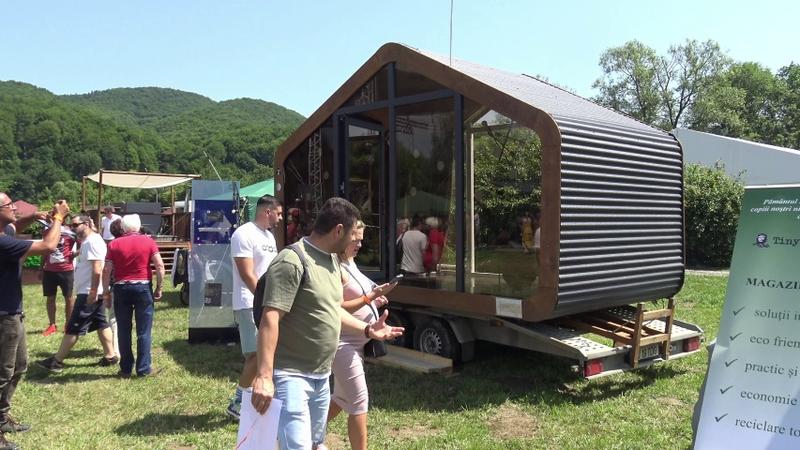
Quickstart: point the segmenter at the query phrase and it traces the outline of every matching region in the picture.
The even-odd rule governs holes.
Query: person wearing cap
[[[20,240],[6,234],[8,227],[16,222],[16,207],[6,193],[0,191],[0,287],[0,363],[0,449],[13,450],[20,448],[5,438],[6,433],[14,433],[28,431],[30,426],[19,422],[10,416],[13,395],[20,380],[27,369],[27,347],[24,323],[22,286],[21,281],[21,263],[28,256],[44,256],[54,251],[59,243],[61,232],[61,225],[70,209],[66,201],[60,200],[54,205],[52,217],[52,227],[44,233],[43,239],[38,241]]]
[[[120,216],[114,213],[114,207],[110,205],[104,206],[104,215],[101,220],[101,232],[103,240],[107,243],[115,239],[111,232],[110,225],[115,221],[122,218]]]

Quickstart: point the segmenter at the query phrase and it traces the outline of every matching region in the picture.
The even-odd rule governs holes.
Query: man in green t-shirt
[[[274,397],[282,401],[278,430],[280,449],[309,449],[323,442],[330,396],[328,382],[332,360],[337,348],[341,327],[363,331],[369,338],[384,340],[402,335],[403,329],[385,324],[386,312],[372,325],[356,319],[342,308],[342,287],[340,267],[336,257],[355,237],[355,223],[361,217],[356,207],[343,198],[331,198],[323,206],[317,216],[311,235],[298,243],[304,260],[293,250],[285,249],[274,259],[267,272],[263,301],[264,309],[259,326],[257,350],[258,372],[253,384],[252,404],[263,415]],[[377,288],[369,294],[377,296],[390,289],[388,284]]]

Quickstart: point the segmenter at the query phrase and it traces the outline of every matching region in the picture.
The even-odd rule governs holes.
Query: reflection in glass
[[[396,96],[400,97],[430,92],[445,89],[445,87],[426,77],[418,73],[406,65],[401,63],[396,63]]]
[[[381,255],[383,254],[381,243],[385,240],[383,233],[383,216],[385,212],[383,208],[384,187],[383,178],[383,126],[379,124],[366,124],[362,126],[350,124],[348,128],[348,172],[349,176],[347,197],[361,212],[362,220],[366,226],[362,243],[362,247],[356,258],[356,262],[362,271],[379,271],[382,267]]]
[[[407,275],[404,284],[441,289],[455,290],[455,264],[454,238],[448,236],[448,230],[454,229],[455,194],[454,165],[454,105],[452,97],[439,100],[398,107],[396,113],[397,171],[397,208],[398,230],[401,234],[403,253],[398,269]]]
[[[386,100],[388,97],[388,69],[385,65],[381,70],[377,72],[375,76],[362,86],[359,89],[346,103],[347,106],[356,106],[369,104],[377,101]]]
[[[287,245],[297,241],[302,237],[310,235],[316,215],[325,200],[333,196],[333,153],[334,131],[329,123],[313,133],[312,136],[291,153],[284,164],[285,170],[285,202],[284,209],[286,218],[285,222],[286,240]]]
[[[532,294],[537,284],[540,250],[541,145],[537,135],[531,130],[494,111],[490,111],[466,100],[465,107],[466,187],[466,212],[467,238],[465,255],[467,292],[519,298],[526,298]]]

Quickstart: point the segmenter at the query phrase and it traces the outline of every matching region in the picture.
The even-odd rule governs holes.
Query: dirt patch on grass
[[[503,439],[526,438],[532,438],[536,436],[539,427],[538,420],[524,411],[519,407],[510,403],[505,403],[499,407],[497,411],[489,422],[489,426],[493,436]]]
[[[396,440],[401,442],[408,441],[417,440],[422,438],[435,436],[441,433],[441,430],[435,429],[425,425],[417,424],[416,424],[405,427],[392,427],[391,436]]]
[[[329,450],[347,450],[351,448],[347,439],[337,434],[329,433],[326,434],[325,440],[325,444]]]
[[[677,398],[671,397],[660,397],[655,401],[659,404],[664,404],[670,406],[684,406],[685,403],[681,400]]]

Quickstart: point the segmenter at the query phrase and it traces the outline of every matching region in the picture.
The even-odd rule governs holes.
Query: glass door
[[[382,124],[346,117],[343,129],[344,133],[345,153],[342,165],[343,195],[360,210],[365,227],[362,247],[356,259],[357,266],[371,278],[384,279],[387,275],[386,257],[388,249],[386,242],[385,222],[387,186],[385,148],[384,138],[386,134]]]

